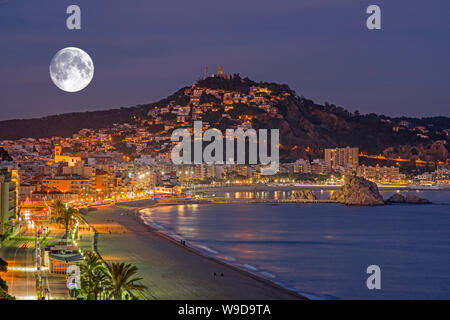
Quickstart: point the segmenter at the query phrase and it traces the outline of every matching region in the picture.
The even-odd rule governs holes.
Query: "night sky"
[[[226,73],[239,73],[254,80],[286,83],[299,94],[321,103],[327,101],[354,111],[392,115],[425,116],[450,115],[450,0],[392,0],[388,1],[370,0],[226,0],[162,0],[96,1],[0,0],[0,119],[27,118],[68,112],[107,109],[157,101],[186,85],[190,85],[204,75],[206,64],[212,73],[222,64]],[[59,90],[52,82],[49,75],[49,64],[54,54],[61,49],[70,46],[78,47],[89,53],[95,64],[95,77],[86,89],[77,93],[69,93]],[[371,4],[379,4],[382,11],[382,31],[371,31],[366,28],[366,7]],[[81,6],[82,30],[71,31],[66,28],[66,9],[71,3]]]

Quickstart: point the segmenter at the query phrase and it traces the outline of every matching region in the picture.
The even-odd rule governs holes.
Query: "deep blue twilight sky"
[[[195,81],[202,76],[207,64],[212,72],[222,63],[227,73],[238,73],[258,81],[272,81],[289,84],[297,93],[321,103],[325,101],[364,113],[372,112],[395,116],[402,115],[417,116],[450,115],[450,1],[446,0],[369,0],[190,0],[108,0],[71,0],[0,0],[0,119],[27,118],[67,112],[104,109],[154,102]],[[71,46],[79,47],[89,53],[95,64],[95,77],[86,89],[77,93],[67,93],[59,90],[50,80],[48,67],[53,56],[58,50]],[[370,31],[365,27],[366,9],[369,4],[379,4],[382,11],[382,31]],[[71,4],[80,5],[82,13],[82,31],[69,31],[66,27],[66,7]]]

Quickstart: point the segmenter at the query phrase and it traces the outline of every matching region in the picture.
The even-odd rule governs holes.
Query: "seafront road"
[[[24,226],[21,231],[7,242],[3,248],[0,248],[0,256],[8,262],[8,273],[2,274],[2,278],[7,282],[8,288],[8,293],[13,296],[18,300],[33,300],[37,299],[36,282],[36,277],[37,273],[34,259],[35,253],[35,234],[34,230],[27,230]],[[45,270],[42,273],[43,286],[46,290],[46,299],[69,299],[70,297],[66,285],[65,277],[60,275],[53,275]],[[60,238],[62,235],[61,231],[55,231],[51,226],[48,238]]]
[[[1,257],[8,262],[8,272],[1,277],[7,282],[8,288],[8,293],[20,300],[34,300],[37,298],[36,293],[36,285],[34,273],[35,267],[34,260],[34,233],[21,232],[16,236],[8,241],[4,247],[0,249],[0,257]]]

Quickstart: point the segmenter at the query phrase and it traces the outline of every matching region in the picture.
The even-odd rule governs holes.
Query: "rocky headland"
[[[401,203],[418,204],[429,204],[431,203],[428,199],[421,198],[415,195],[407,195],[406,197],[398,193],[393,195],[389,198],[386,201],[387,204]]]
[[[311,201],[317,200],[317,198],[313,190],[293,190],[289,199],[291,200],[298,201],[302,201],[306,200]]]
[[[363,178],[355,176],[346,176],[344,184],[331,195],[330,199],[346,205],[370,206],[399,203],[412,204],[429,204],[431,203],[428,199],[421,198],[415,195],[410,195],[404,196],[397,193],[393,195],[385,201],[381,195],[376,184]]]
[[[369,206],[384,205],[385,203],[380,193],[376,184],[363,178],[355,176],[346,176],[345,179],[345,183],[331,195],[330,200],[334,200],[340,203],[348,205]]]

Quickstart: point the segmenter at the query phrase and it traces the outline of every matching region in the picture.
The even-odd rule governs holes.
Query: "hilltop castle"
[[[221,64],[218,68],[217,74],[212,74],[211,77],[219,78],[230,79],[231,79],[231,75],[229,74],[224,74],[223,70],[223,66]]]

